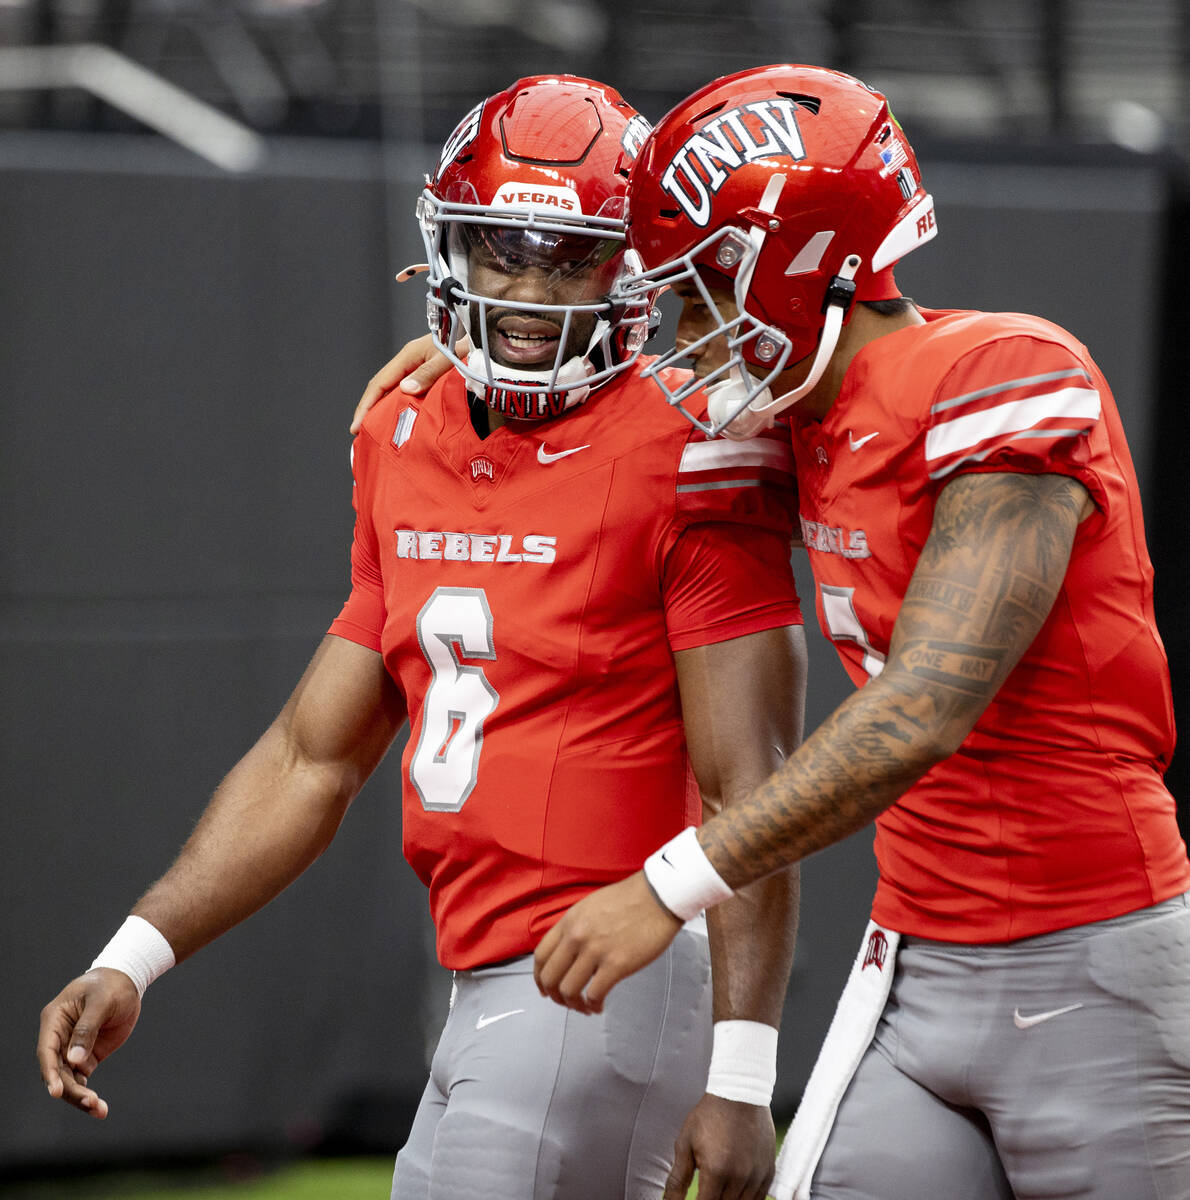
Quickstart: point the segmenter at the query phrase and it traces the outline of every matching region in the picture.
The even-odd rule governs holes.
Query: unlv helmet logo
[[[444,172],[455,160],[466,146],[474,140],[479,130],[484,102],[480,102],[467,113],[447,139],[435,174],[435,181],[440,180]]]
[[[805,159],[806,153],[796,116],[797,102],[784,98],[773,98],[754,102],[726,111],[704,126],[678,149],[661,178],[661,187],[672,196],[692,223],[701,228],[707,226],[711,216],[712,198],[736,169],[762,158],[786,157],[795,162]]]
[[[651,131],[651,125],[646,119],[638,114],[630,120],[621,137],[621,147],[630,160],[635,160],[638,156],[641,147]]]
[[[882,972],[888,951],[888,944],[887,939],[883,932],[877,929],[872,932],[869,938],[862,965],[861,971],[866,969],[870,965],[875,965],[878,971]]]

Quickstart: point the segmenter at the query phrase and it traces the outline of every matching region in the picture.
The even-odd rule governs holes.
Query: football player
[[[695,1164],[701,1169],[700,1197],[762,1197],[773,1172],[775,1044],[796,922],[796,875],[780,874],[718,910],[708,924],[692,916],[667,951],[596,1018],[578,1018],[538,994],[531,953],[551,924],[581,896],[637,870],[652,847],[759,784],[800,739],[805,647],[789,562],[793,467],[787,440],[767,433],[737,444],[711,440],[653,398],[637,358],[650,322],[653,295],[609,299],[624,266],[624,200],[630,166],[648,126],[612,89],[573,76],[526,79],[472,109],[451,136],[417,206],[427,251],[432,336],[456,367],[420,398],[395,391],[369,413],[353,446],[356,513],[351,595],[281,716],[218,790],[191,840],[97,960],[44,1010],[39,1055],[48,1091],[101,1118],[108,1108],[89,1085],[94,1068],[132,1031],[146,983],[272,898],[325,848],[351,800],[407,718],[411,729],[402,760],[404,853],[428,888],[440,962],[454,973],[454,994],[424,1096],[393,1176],[396,1200],[484,1195],[499,1200],[600,1200],[681,1194]]]
[[[881,94],[833,70],[783,65],[746,71],[711,83],[667,114],[644,147],[630,178],[629,244],[645,265],[623,300],[668,285],[684,300],[677,351],[647,367],[664,393],[709,432],[751,437],[780,417],[796,457],[801,530],[817,583],[817,616],[858,688],[754,795],[650,856],[643,872],[583,900],[546,935],[536,959],[544,992],[579,1011],[599,1011],[614,984],[665,946],[686,915],[875,821],[879,879],[870,928],[779,1164],[775,1194],[829,1200],[1190,1197],[1190,866],[1163,776],[1174,742],[1169,671],[1157,629],[1137,484],[1112,392],[1085,347],[1063,329],[1031,315],[924,310],[899,294],[892,266],[935,234],[934,208],[911,147]],[[706,417],[690,384],[666,374],[685,355],[711,395]]]

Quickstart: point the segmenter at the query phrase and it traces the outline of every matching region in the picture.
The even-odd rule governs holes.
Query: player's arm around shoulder
[[[330,843],[353,797],[386,751],[405,716],[404,704],[376,652],[337,637],[326,636],[279,716],[220,785],[173,865],[135,905],[131,919],[99,958],[105,963],[76,978],[42,1011],[37,1054],[42,1077],[49,1094],[102,1119],[108,1106],[89,1086],[89,1078],[101,1061],[125,1042],[138,1019],[144,987],[164,969],[186,957],[267,903],[305,870]]]
[[[699,1173],[699,1200],[728,1196],[762,1199],[773,1176],[776,1136],[769,1107],[776,1070],[776,1039],[793,955],[798,915],[798,869],[792,866],[744,889],[707,912],[712,964],[714,1041],[707,1093],[686,1120],[677,1141],[674,1167],[666,1184],[665,1200],[684,1198],[695,1168]],[[801,625],[786,625],[675,653],[688,745],[707,817],[745,797],[792,753],[801,739],[806,681],[806,647]]]
[[[450,360],[437,349],[430,334],[426,334],[409,342],[370,379],[355,409],[349,431],[352,435],[359,432],[368,413],[381,399],[397,388],[405,394],[415,396],[424,394],[434,382],[451,368]],[[459,356],[465,358],[470,350],[470,343],[464,339],[455,349]]]

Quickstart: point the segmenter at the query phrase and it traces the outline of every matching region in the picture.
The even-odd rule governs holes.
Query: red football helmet
[[[681,359],[687,349],[668,355],[648,368],[671,402],[708,432],[747,437],[811,389],[824,371],[854,301],[888,299],[899,295],[891,269],[897,260],[936,234],[933,202],[922,186],[916,157],[882,95],[851,76],[824,68],[776,64],[741,72],[712,82],[675,107],[654,129],[631,172],[628,241],[645,268],[621,289],[625,299],[689,279],[700,291],[716,327],[695,345],[726,335],[731,360],[707,378],[708,422],[699,421],[683,404],[698,383],[671,391],[660,372]],[[774,400],[767,387],[782,370],[814,353],[818,351],[805,383]],[[734,292],[737,314],[720,314],[707,289],[707,281]]]
[[[519,419],[553,416],[583,401],[592,389],[632,364],[646,340],[652,301],[648,287],[614,304],[608,298],[623,268],[625,199],[630,166],[650,127],[611,87],[572,75],[525,78],[473,108],[447,139],[437,169],[421,194],[417,209],[429,261],[428,320],[435,342],[492,408]],[[512,299],[504,281],[530,275],[542,282],[532,301]],[[464,361],[454,350],[461,333],[469,335],[474,349]],[[485,294],[474,284],[479,277],[500,283]],[[494,342],[503,344],[505,363],[493,358]],[[553,362],[542,363],[554,341]]]

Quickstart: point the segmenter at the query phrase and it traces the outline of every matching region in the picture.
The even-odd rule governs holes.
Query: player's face
[[[696,342],[717,327],[716,315],[707,304],[704,294],[692,280],[687,279],[673,285],[671,291],[683,302],[676,333],[676,346],[681,349]],[[689,352],[693,371],[697,378],[704,378],[728,360],[729,350],[725,336],[720,336]],[[718,311],[719,317],[727,323],[738,315],[733,293],[729,290],[706,283],[706,290]]]
[[[733,291],[703,280],[703,291],[694,281],[687,279],[671,285],[671,290],[682,302],[683,307],[678,323],[675,340],[678,349],[691,345],[715,330],[721,324],[730,324],[739,314]],[[702,380],[730,360],[731,353],[726,337],[721,335],[688,352],[694,375]],[[777,379],[778,386],[790,388],[800,383],[807,373],[812,355],[788,367]],[[750,374],[762,379],[766,372],[750,364],[745,364]],[[713,303],[717,313],[707,304],[707,295]]]
[[[485,306],[489,353],[496,362],[509,367],[540,367],[555,362],[564,330],[566,306],[602,303],[616,274],[621,246],[618,241],[499,226],[470,225],[462,229],[467,246],[470,290],[495,301]],[[599,316],[598,312],[571,312],[562,361],[587,351]],[[478,328],[480,305],[472,302],[472,329]]]

